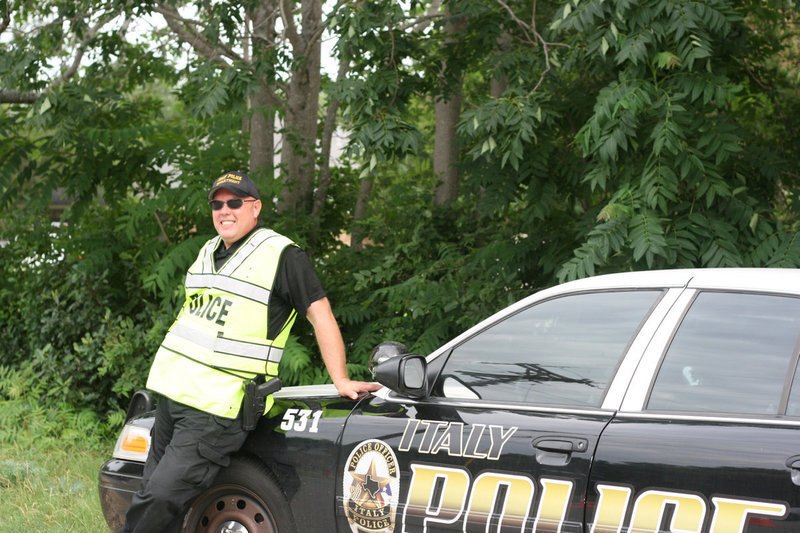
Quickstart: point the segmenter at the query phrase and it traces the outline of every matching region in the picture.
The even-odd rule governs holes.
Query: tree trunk
[[[249,169],[251,177],[255,180],[261,190],[265,190],[267,181],[274,176],[274,120],[275,112],[268,104],[268,99],[265,94],[266,90],[262,87],[258,87],[250,97],[251,114],[249,124],[250,151],[249,162]]]
[[[331,155],[333,133],[336,127],[336,117],[339,105],[339,99],[332,96],[328,104],[322,138],[322,142],[319,186],[313,204],[312,217],[318,228],[326,201],[327,190],[331,181],[330,161]],[[341,85],[349,68],[349,59],[342,58],[340,62],[337,77],[336,84]]]
[[[353,223],[351,235],[351,247],[356,250],[362,250],[364,237],[363,233],[358,225],[359,221],[363,219],[368,205],[372,187],[372,176],[367,176],[361,180],[360,186],[357,199],[353,217]]]
[[[443,206],[452,202],[457,197],[459,175],[458,168],[458,145],[456,131],[460,115],[462,97],[460,87],[456,93],[452,93],[447,101],[441,98],[435,103],[435,127],[433,169],[438,182],[434,197],[434,205]]]
[[[508,78],[504,76],[502,77],[493,77],[490,82],[490,95],[494,98],[500,98],[505,91],[508,85]],[[503,54],[507,53],[511,46],[511,37],[508,32],[504,32],[496,39],[497,49],[495,52],[495,56],[500,56]]]
[[[315,151],[317,135],[317,115],[319,107],[318,101],[321,85],[321,51],[320,40],[322,32],[322,17],[321,0],[302,0],[301,7],[302,33],[298,34],[288,4],[288,0],[283,0],[282,9],[284,24],[293,49],[293,62],[295,66],[289,82],[281,157],[284,188],[278,210],[283,213],[295,212],[299,214],[311,214],[315,168]]]
[[[434,195],[434,206],[444,206],[450,204],[457,197],[459,175],[458,168],[458,146],[456,130],[460,116],[462,97],[462,76],[460,72],[454,82],[450,80],[447,71],[447,65],[443,62],[440,77],[440,94],[436,97],[435,108],[435,120],[433,170],[437,180],[437,184]],[[453,17],[451,10],[451,4],[447,3],[447,20],[444,30],[447,35],[446,43],[453,43],[457,41],[459,32],[463,27],[463,20]]]
[[[275,110],[272,100],[274,80],[264,78],[248,97],[249,116],[246,124],[250,142],[249,171],[260,191],[265,191],[267,183],[274,177],[275,144],[274,140],[275,130],[274,126]],[[264,0],[249,14],[252,21],[252,60],[256,60],[266,55],[270,46],[274,46],[276,38],[275,23],[278,12],[277,3],[273,0]]]

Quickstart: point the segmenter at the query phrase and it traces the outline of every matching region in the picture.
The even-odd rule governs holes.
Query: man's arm
[[[345,349],[341,334],[327,296],[313,302],[306,310],[306,317],[313,326],[316,338],[327,370],[340,396],[357,399],[361,394],[379,389],[382,385],[350,380],[347,375]]]

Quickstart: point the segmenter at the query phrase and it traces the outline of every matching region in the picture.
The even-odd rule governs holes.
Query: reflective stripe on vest
[[[237,279],[213,274],[196,274],[188,273],[185,285],[187,289],[200,289],[207,288],[216,289],[247,298],[259,302],[268,302],[271,291],[265,288]]]
[[[219,336],[215,338],[211,338],[187,326],[178,323],[167,334],[163,344],[175,351],[171,346],[186,341],[202,349],[227,355],[252,359],[265,362],[279,363],[283,353],[283,349],[274,346],[258,344],[231,339]]]

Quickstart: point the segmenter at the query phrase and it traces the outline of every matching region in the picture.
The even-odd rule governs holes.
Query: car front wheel
[[[256,461],[246,458],[233,458],[229,467],[220,472],[212,486],[198,497],[187,512],[184,522],[183,533],[297,533],[284,495],[272,476]]]

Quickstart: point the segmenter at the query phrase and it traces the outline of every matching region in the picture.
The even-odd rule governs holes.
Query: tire
[[[240,457],[231,459],[231,465],[221,471],[211,486],[194,501],[185,516],[182,533],[297,533],[286,498],[271,474],[258,462],[252,459]]]

